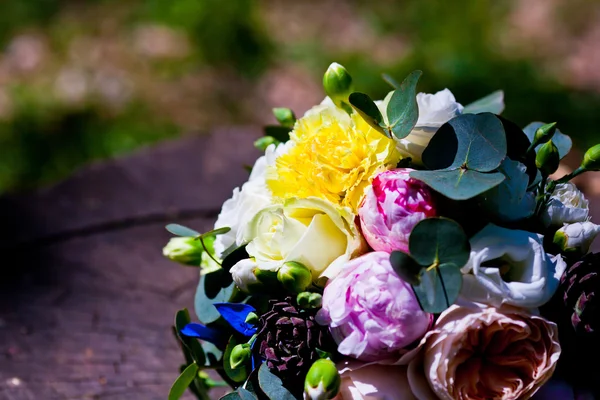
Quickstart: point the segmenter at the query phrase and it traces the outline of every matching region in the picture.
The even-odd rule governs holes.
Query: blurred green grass
[[[0,45],[9,53],[15,38],[26,33],[46,41],[50,60],[33,72],[8,74],[0,84],[10,101],[10,112],[0,120],[0,192],[23,190],[54,182],[90,161],[115,156],[190,130],[204,130],[213,125],[244,122],[267,123],[265,117],[234,106],[237,97],[250,101],[263,94],[259,89],[268,72],[285,65],[296,65],[318,84],[325,69],[333,61],[340,62],[352,72],[358,90],[369,93],[373,98],[381,98],[389,89],[379,75],[385,72],[401,78],[413,69],[422,69],[424,74],[418,90],[432,92],[448,86],[463,105],[500,88],[506,92],[506,116],[523,126],[534,120],[559,122],[562,131],[572,136],[579,147],[586,147],[599,140],[596,127],[600,125],[600,96],[597,91],[569,88],[546,70],[547,60],[532,52],[512,54],[501,51],[500,44],[508,25],[512,1],[477,0],[461,2],[460,7],[454,2],[431,0],[369,2],[365,0],[293,3],[271,0],[258,1],[248,0],[131,0],[125,3],[114,0],[5,0],[0,18]],[[53,92],[53,83],[64,68],[74,65],[85,74],[96,76],[96,63],[103,74],[116,68],[123,71],[133,89],[120,106],[115,108],[111,92],[103,98],[94,92],[77,101],[65,101]],[[138,56],[132,44],[132,32],[144,26],[165,26],[190,40],[184,56],[150,57]],[[72,44],[79,40],[100,38],[109,55],[115,46],[120,48],[115,60],[105,65],[108,56],[78,64],[83,57]],[[313,6],[329,12],[339,6],[354,16],[354,20],[315,18],[303,12]],[[366,45],[358,45],[361,31],[351,40],[344,36],[348,28],[345,24],[364,24],[370,35]],[[580,26],[581,14],[565,15],[565,25]],[[293,23],[301,27],[298,36],[283,35]],[[177,101],[187,97],[202,99],[182,107]],[[190,82],[202,81],[202,76],[213,85],[195,87]],[[319,24],[333,24],[324,34]],[[102,94],[106,83],[99,83],[96,90]],[[402,46],[395,45],[389,38],[397,38]],[[279,19],[273,17],[273,10],[280,10]],[[174,93],[165,99],[166,88]],[[201,118],[188,117],[196,112]],[[351,44],[337,46],[337,41]]]

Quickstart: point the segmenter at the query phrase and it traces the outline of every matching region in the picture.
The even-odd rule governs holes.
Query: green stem
[[[204,250],[212,260],[220,266],[222,267],[222,265],[211,253],[207,248],[204,242],[202,235],[197,238],[200,240],[200,241]]]

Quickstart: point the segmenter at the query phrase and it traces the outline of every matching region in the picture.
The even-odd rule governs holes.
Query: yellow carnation
[[[298,120],[290,137],[293,143],[288,152],[278,157],[273,165],[267,169],[267,184],[274,196],[285,200],[292,197],[306,198],[312,196],[323,198],[340,205],[350,207],[355,213],[366,190],[372,179],[378,172],[395,167],[401,157],[395,147],[395,142],[373,129],[357,114],[350,115],[338,108],[327,106],[316,106],[302,118]]]

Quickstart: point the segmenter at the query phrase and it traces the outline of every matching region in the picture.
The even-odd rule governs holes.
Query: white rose
[[[583,255],[587,254],[592,243],[600,231],[600,226],[588,221],[584,222],[579,222],[571,224],[566,224],[555,233],[554,242],[560,249],[566,252],[575,252]]]
[[[566,223],[584,222],[588,219],[589,213],[589,202],[577,187],[573,183],[568,182],[557,185],[550,199],[549,204],[542,217],[545,224],[555,226],[561,226]]]
[[[242,241],[249,242],[245,250],[261,270],[276,272],[285,262],[299,262],[310,270],[315,280],[324,275],[330,278],[330,273],[337,271],[337,266],[342,265],[351,258],[362,253],[365,244],[354,221],[354,216],[348,208],[338,207],[325,200],[317,198],[309,198],[303,199],[293,198],[288,200],[282,205],[273,205],[260,210],[247,226]],[[331,267],[332,271],[324,271]]]
[[[462,296],[469,300],[490,305],[496,307],[506,304],[527,308],[539,307],[547,302],[557,289],[561,276],[567,266],[561,256],[551,256],[544,251],[541,236],[530,232],[503,228],[489,224],[471,239],[471,252],[469,261],[462,269],[463,277]]]
[[[220,256],[227,248],[233,245],[242,245],[244,242],[242,237],[245,227],[258,211],[272,204],[272,196],[266,184],[266,180],[265,175],[267,167],[275,162],[275,158],[287,149],[285,143],[278,146],[272,145],[268,146],[264,155],[257,159],[253,168],[248,181],[239,188],[233,189],[233,197],[225,201],[215,224],[215,228],[228,227],[232,229],[227,233],[222,235],[218,235],[214,243],[214,249],[216,254]]]

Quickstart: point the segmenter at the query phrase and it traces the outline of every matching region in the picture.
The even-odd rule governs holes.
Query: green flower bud
[[[259,318],[257,314],[253,312],[249,312],[244,322],[255,325],[258,324],[259,320]]]
[[[305,388],[306,398],[313,400],[324,400],[332,399],[338,394],[341,383],[341,377],[334,363],[328,359],[319,359],[313,363],[306,376],[305,381]]]
[[[556,131],[556,122],[546,124],[538,128],[535,133],[533,142],[537,144],[545,143],[552,138]]]
[[[278,140],[271,136],[265,136],[256,140],[254,143],[255,148],[256,148],[261,151],[265,151],[267,147],[271,144],[275,144],[276,145],[280,143]]]
[[[231,351],[229,360],[231,369],[237,369],[243,367],[250,361],[252,354],[251,348],[250,344],[246,343],[242,343],[235,346]]]
[[[596,145],[588,149],[584,155],[583,161],[580,167],[588,171],[600,171],[600,144],[596,144]]]
[[[268,270],[263,270],[259,268],[255,268],[253,273],[257,280],[261,283],[266,286],[279,286],[279,282],[277,276],[277,272],[272,271]]]
[[[321,307],[322,303],[322,295],[318,293],[306,292],[298,293],[297,300],[298,305],[302,308],[308,309],[317,308]]]
[[[542,145],[538,151],[536,157],[536,166],[542,173],[542,174],[547,176],[555,172],[558,168],[560,160],[558,149],[551,139],[549,141]]]
[[[185,265],[196,266],[200,266],[204,250],[200,241],[192,237],[175,237],[170,239],[166,246],[163,249],[163,255],[171,260]]]
[[[296,118],[292,110],[288,108],[273,108],[273,113],[275,117],[280,124],[285,127],[293,127],[296,121]]]
[[[348,101],[348,97],[353,92],[352,78],[345,68],[341,65],[334,62],[329,67],[325,73],[323,79],[323,85],[326,93],[338,107],[342,107],[342,103]]]
[[[304,291],[312,282],[312,275],[310,270],[302,264],[297,262],[286,262],[279,270],[277,273],[277,278],[284,288],[290,292],[297,293]]]

